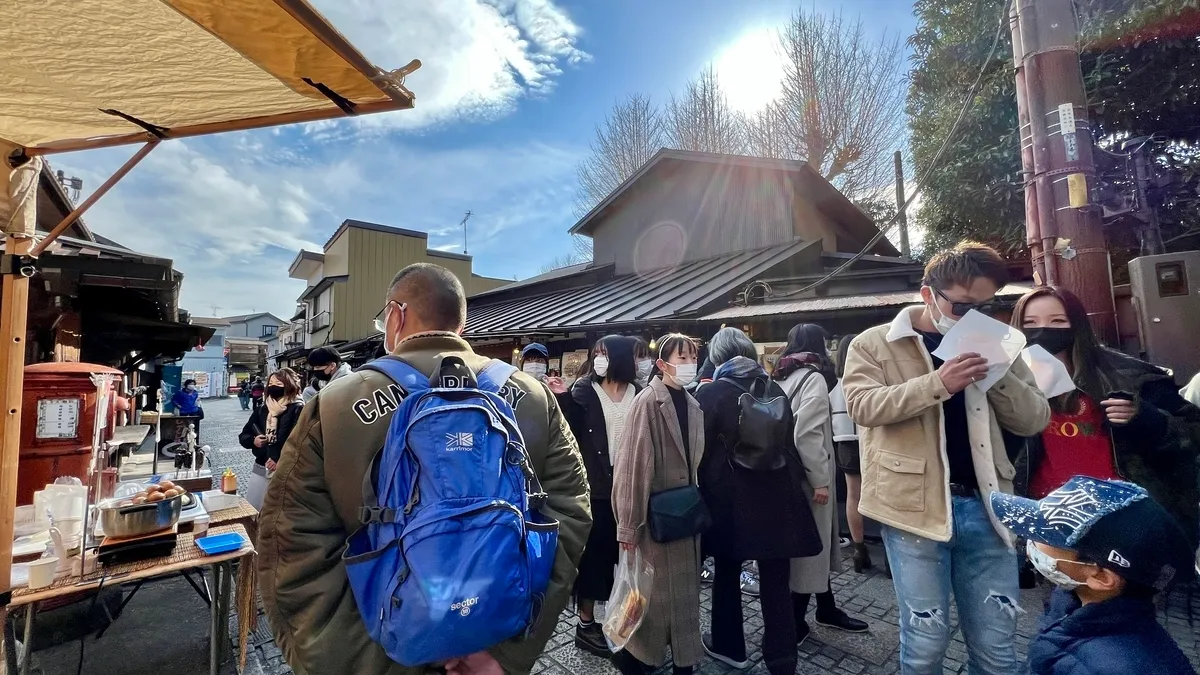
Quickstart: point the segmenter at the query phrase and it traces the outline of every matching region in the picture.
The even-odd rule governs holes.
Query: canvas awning
[[[413,94],[402,85],[403,76],[420,65],[418,61],[391,73],[374,66],[303,0],[43,0],[0,4],[0,145],[19,145],[32,154],[141,142],[413,107]]]

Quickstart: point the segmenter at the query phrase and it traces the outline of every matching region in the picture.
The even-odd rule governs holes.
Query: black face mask
[[[1057,354],[1070,350],[1074,345],[1075,338],[1073,329],[1069,328],[1049,327],[1029,328],[1024,331],[1028,343],[1042,346],[1048,353]]]
[[[285,394],[285,388],[282,386],[270,386],[266,388],[269,396],[275,399],[281,399]]]
[[[319,380],[323,382],[328,382],[332,376],[324,371],[319,370],[314,373],[314,377]]]

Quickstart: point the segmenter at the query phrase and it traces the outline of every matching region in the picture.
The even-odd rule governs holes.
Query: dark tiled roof
[[[741,319],[756,317],[810,313],[829,312],[853,309],[874,309],[919,304],[921,299],[919,290],[902,291],[870,294],[801,299],[748,306],[732,306],[711,313],[701,318],[710,321]],[[1028,285],[1016,284],[1008,284],[996,294],[1005,298],[1018,297],[1026,293],[1032,288]]]
[[[622,275],[589,287],[569,289],[487,304],[470,302],[464,336],[475,338],[536,332],[566,332],[587,327],[598,327],[688,317],[726,297],[729,293],[812,245],[820,246],[820,242],[798,242],[785,246],[779,246],[700,260],[643,274]]]

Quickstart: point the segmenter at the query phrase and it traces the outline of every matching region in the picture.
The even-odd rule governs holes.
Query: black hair
[[[670,357],[676,354],[685,354],[692,353],[699,354],[699,347],[694,339],[681,333],[673,333],[662,336],[658,341],[658,353],[657,358],[664,361],[668,361]]]
[[[634,343],[634,357],[636,361],[639,356],[643,355],[647,358],[651,358],[649,346],[645,339],[639,336],[640,337],[633,337]]]
[[[311,367],[320,368],[333,364],[341,365],[342,361],[341,355],[335,348],[327,346],[322,346],[312,350],[307,357],[307,362]]]
[[[989,246],[973,241],[963,241],[951,248],[936,253],[927,264],[924,271],[923,285],[939,290],[944,291],[956,285],[968,287],[978,278],[988,278],[1000,289],[1008,282],[1008,274],[1006,264],[999,254]]]
[[[827,347],[828,334],[823,328],[815,324],[797,324],[789,332],[786,346],[781,356],[786,356],[798,353],[811,353],[828,360]]]
[[[609,361],[608,369],[603,380],[624,384],[632,384],[636,380],[637,368],[634,352],[635,343],[633,338],[616,335],[610,335],[602,338],[597,342],[592,351],[593,363],[597,349],[603,346]]]
[[[847,357],[848,357],[849,347],[851,343],[857,336],[856,334],[849,334],[840,338],[837,353],[835,356],[835,370],[836,376],[839,380],[844,377]]]
[[[183,382],[182,386],[185,387],[189,385],[190,384],[195,385],[196,381],[193,379],[188,379]]]
[[[387,300],[405,303],[409,314],[429,329],[458,332],[466,323],[466,297],[461,281],[447,269],[441,266],[427,263],[417,263],[407,266],[397,273],[389,287]]]

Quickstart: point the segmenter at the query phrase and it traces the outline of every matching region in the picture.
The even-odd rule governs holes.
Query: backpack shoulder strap
[[[517,372],[517,368],[500,360],[493,359],[482,369],[476,374],[478,389],[497,395],[513,374]]]
[[[429,388],[430,384],[428,378],[414,367],[397,357],[391,356],[385,356],[363,365],[361,369],[379,372],[390,378],[408,394],[419,392]]]

